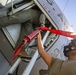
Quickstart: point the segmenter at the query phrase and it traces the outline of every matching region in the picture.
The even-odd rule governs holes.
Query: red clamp
[[[19,46],[19,47],[15,49],[12,59],[10,62],[11,66],[12,65],[12,61],[17,57],[24,46],[28,43],[34,38],[35,38],[37,34],[41,31],[42,31],[41,28],[39,28],[33,32],[29,35],[24,37],[23,41],[22,42]]]
[[[25,45],[31,41],[34,37],[36,37],[37,34],[43,30],[46,30],[51,32],[55,34],[62,35],[68,37],[70,37],[76,39],[76,34],[75,36],[76,33],[72,32],[65,31],[59,30],[50,29],[44,26],[42,26],[36,30],[29,35],[24,37],[23,41],[22,42],[18,48],[16,49],[15,50],[11,61],[10,64],[12,64],[12,62],[18,55],[24,46]]]

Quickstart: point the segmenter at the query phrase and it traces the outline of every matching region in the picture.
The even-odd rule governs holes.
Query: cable
[[[63,13],[65,9],[69,1],[69,0],[65,3],[67,4],[64,6]]]

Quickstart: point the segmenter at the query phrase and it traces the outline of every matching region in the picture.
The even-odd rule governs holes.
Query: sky
[[[55,0],[55,1],[62,11],[70,24],[73,28],[75,33],[76,31],[76,0]]]

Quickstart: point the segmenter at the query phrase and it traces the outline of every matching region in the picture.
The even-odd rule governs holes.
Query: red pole
[[[46,30],[51,32],[55,34],[62,35],[68,37],[70,37],[76,39],[76,34],[75,36],[76,33],[72,32],[65,31],[59,30],[50,29],[46,27],[42,26],[41,27],[33,32],[29,35],[24,37],[23,41],[22,42],[18,48],[16,49],[15,50],[11,61],[10,64],[12,64],[12,61],[17,57],[21,50],[22,50],[23,46],[30,42],[37,34],[43,30]]]
[[[46,27],[41,27],[41,30],[46,30],[51,32],[55,34],[61,35],[72,38],[76,39],[76,33],[72,32],[65,31],[61,30],[58,30],[50,29]]]
[[[15,49],[12,59],[10,62],[11,66],[12,65],[12,61],[17,57],[24,46],[28,43],[34,38],[35,38],[37,34],[41,31],[42,31],[40,27],[39,29],[36,30],[29,35],[24,37],[23,41],[22,42],[19,46],[19,47]]]

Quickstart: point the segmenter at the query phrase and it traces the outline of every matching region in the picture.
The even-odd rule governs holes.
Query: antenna
[[[67,1],[64,7],[63,12],[64,12],[66,8],[68,3],[69,3],[69,0],[67,0]]]

